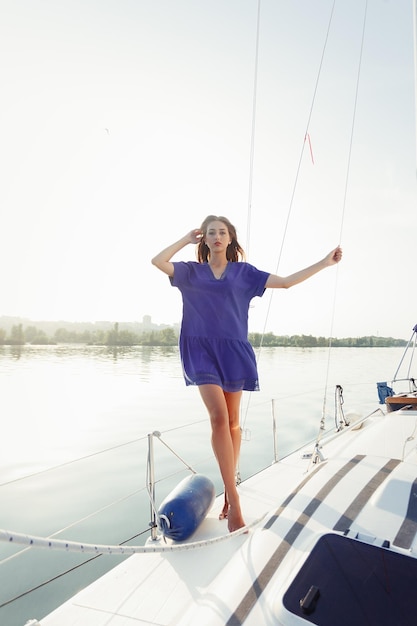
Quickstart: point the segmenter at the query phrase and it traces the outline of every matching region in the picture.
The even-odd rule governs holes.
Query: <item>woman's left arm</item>
[[[286,289],[306,280],[320,271],[330,266],[337,264],[342,259],[342,249],[338,246],[318,262],[310,266],[292,274],[286,277],[270,274],[265,285],[266,288],[284,288]]]

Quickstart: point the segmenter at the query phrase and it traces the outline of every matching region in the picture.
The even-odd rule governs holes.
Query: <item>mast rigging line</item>
[[[252,112],[251,139],[250,146],[249,180],[248,195],[247,217],[247,221],[246,252],[249,253],[250,241],[251,213],[252,205],[253,175],[253,170],[255,146],[256,116],[257,102],[258,64],[259,66],[259,42],[260,24],[261,4],[261,0],[258,0],[256,35],[254,72],[253,87]]]
[[[278,273],[291,215],[305,149],[306,140],[310,138],[309,129],[313,112],[329,36],[335,8],[336,0],[334,0],[330,13],[315,85],[303,140],[291,195],[275,272]],[[350,169],[356,118],[357,105],[361,72],[364,42],[368,8],[368,0],[365,0],[365,4],[360,49],[356,82],[348,156],[339,232],[339,245],[342,240],[348,188],[350,177]],[[322,415],[317,440],[318,444],[325,427],[325,417],[330,365],[330,358],[334,325],[338,277],[338,268],[337,266],[331,311],[330,333],[324,392]],[[259,362],[264,338],[272,304],[273,292],[270,292],[265,319],[257,355],[257,361]],[[259,0],[256,57],[256,66],[258,63],[258,57],[260,9],[260,0]],[[252,132],[251,159],[254,152],[254,138],[255,122],[253,118],[252,125]],[[249,408],[251,393],[249,395],[242,426],[244,428]],[[250,182],[250,194],[252,187],[253,164],[251,160]],[[414,0],[414,18],[416,13],[417,0]],[[251,195],[247,206],[251,208]],[[248,215],[248,230],[250,221],[250,215]],[[256,104],[256,92],[253,99]],[[254,75],[257,77],[257,67]],[[255,93],[257,82],[255,79]],[[254,106],[253,117],[256,112]],[[309,139],[310,152],[311,144]]]
[[[348,189],[350,177],[350,170],[353,144],[353,140],[356,124],[356,116],[363,54],[365,34],[367,21],[368,5],[368,0],[365,0],[365,4],[362,28],[361,42],[358,63],[354,101],[352,116],[352,121],[348,154],[348,158],[342,207],[341,220],[339,236],[339,243],[341,243],[342,238],[345,214]],[[335,285],[333,293],[333,301],[331,309],[330,337],[329,341],[323,402],[322,415],[316,442],[318,444],[325,429],[325,420],[328,385],[330,366],[330,359],[332,344],[332,340],[334,329],[334,325],[338,279],[339,269],[337,265],[336,270]]]
[[[413,33],[414,55],[414,71],[415,77],[414,75],[415,97],[415,110],[417,110],[417,0],[414,0],[413,5]],[[416,137],[416,177],[417,175],[417,115],[416,117],[415,123]]]
[[[294,181],[288,209],[282,238],[276,266],[275,273],[278,273],[289,224],[299,177],[305,149],[306,139],[309,135],[309,130],[321,76],[323,64],[328,42],[336,1],[334,0],[330,13],[326,34],[321,56],[309,112],[304,134]],[[262,346],[264,336],[266,329],[266,325],[269,317],[272,301],[273,291],[271,291],[268,304],[264,327],[262,332],[260,350]]]
[[[306,138],[309,137],[309,129],[314,107],[320,79],[331,26],[332,24],[336,0],[333,1],[328,22],[326,34],[321,56],[309,112],[305,130],[291,195],[276,265],[275,273],[278,273],[291,215],[303,158],[305,149]],[[259,40],[260,8],[261,0],[258,1],[257,36],[255,58],[255,72],[252,122],[251,155],[249,183],[248,216],[248,232],[247,239],[249,242],[249,236],[251,216],[252,190],[253,168],[254,145],[256,122],[256,100],[259,51]],[[260,344],[257,351],[257,361],[259,362],[268,320],[271,309],[273,294],[272,289],[268,301],[264,324],[261,335]],[[242,426],[244,428],[249,409],[250,399],[252,394],[249,394]]]

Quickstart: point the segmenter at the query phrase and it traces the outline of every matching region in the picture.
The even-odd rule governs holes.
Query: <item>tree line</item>
[[[331,344],[334,347],[399,347],[407,345],[407,341],[390,337],[369,336],[340,338],[327,338],[322,336],[318,337],[310,335],[306,335],[278,336],[271,333],[262,334],[258,333],[249,333],[249,340],[254,347],[312,347],[327,347]]]
[[[167,327],[157,331],[151,331],[138,334],[128,330],[119,328],[119,324],[115,323],[112,329],[108,330],[99,329],[78,331],[61,328],[57,329],[50,337],[42,330],[31,325],[25,327],[21,324],[14,325],[9,333],[0,328],[0,345],[23,345],[27,344],[38,345],[74,344],[93,345],[122,346],[147,345],[160,345],[169,346],[178,344],[178,338],[173,327]]]
[[[44,331],[31,324],[25,327],[21,324],[13,325],[9,333],[0,327],[0,345],[23,345],[28,344],[37,345],[78,344],[90,345],[127,346],[143,345],[150,346],[175,346],[178,342],[178,335],[174,327],[166,327],[160,330],[147,331],[139,334],[126,329],[120,329],[117,322],[110,330],[103,330],[99,329],[78,331],[61,328],[57,329],[52,336],[48,336]],[[407,344],[406,340],[388,337],[368,336],[340,339],[336,338],[316,337],[309,335],[278,336],[270,332],[265,334],[257,333],[249,333],[249,341],[255,347],[303,347],[308,348],[333,346],[334,347],[401,347]]]

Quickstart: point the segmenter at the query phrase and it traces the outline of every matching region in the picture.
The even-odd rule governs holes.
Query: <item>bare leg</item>
[[[224,394],[228,410],[229,420],[229,427],[232,440],[234,459],[235,476],[240,453],[241,441],[240,416],[240,404],[242,392],[232,393],[224,392]],[[227,518],[228,514],[229,505],[226,488],[225,489],[224,505],[218,519],[223,519]]]
[[[228,528],[230,532],[245,526],[240,507],[240,503],[235,481],[235,472],[240,443],[239,416],[239,407],[241,392],[235,393],[225,393],[218,385],[203,385],[199,387],[201,396],[209,414],[212,428],[212,444],[215,455],[218,461],[225,488],[228,508]]]

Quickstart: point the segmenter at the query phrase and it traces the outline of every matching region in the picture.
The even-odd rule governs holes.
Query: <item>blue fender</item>
[[[187,477],[178,484],[163,501],[158,509],[159,527],[163,535],[175,541],[183,541],[193,534],[204,519],[209,511],[215,499],[215,489],[211,479],[197,473]]]

